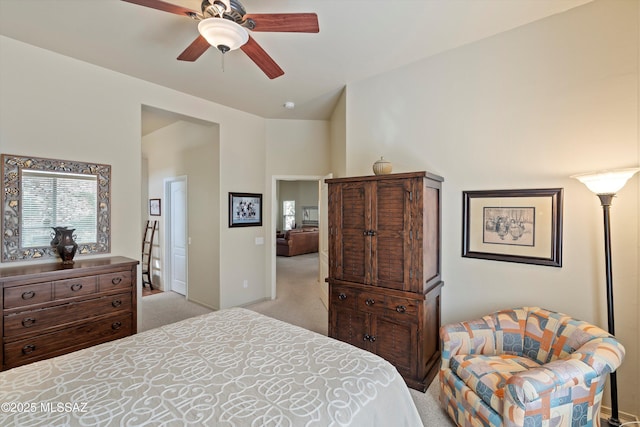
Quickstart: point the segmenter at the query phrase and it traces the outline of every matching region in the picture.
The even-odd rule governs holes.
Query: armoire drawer
[[[335,286],[331,286],[330,304],[334,304],[338,307],[350,309],[356,309],[357,292],[351,288],[344,286],[333,285]]]
[[[373,292],[363,291],[358,293],[357,298],[356,308],[360,310],[374,314],[383,314],[386,308],[385,301],[386,295]]]
[[[63,327],[76,323],[85,322],[91,318],[121,311],[130,311],[132,307],[132,297],[131,293],[102,296],[94,299],[34,310],[25,311],[4,316],[4,338],[12,338],[44,330]]]
[[[399,315],[404,315],[414,317],[419,314],[419,308],[422,304],[424,300],[418,299],[405,298],[387,295],[384,302],[385,308],[392,313],[396,313]]]

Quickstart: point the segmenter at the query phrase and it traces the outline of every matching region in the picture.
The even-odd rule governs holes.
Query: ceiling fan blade
[[[159,0],[121,0],[123,1],[159,10],[180,15],[191,17],[198,14],[196,11],[176,5]]]
[[[241,49],[271,80],[284,74],[284,72],[278,65],[266,52],[250,35],[248,42],[241,47]]]
[[[319,28],[318,19],[316,13],[279,13],[275,14],[245,14],[244,19],[252,19],[255,23],[255,27],[252,31],[265,32],[292,32],[319,33]]]
[[[176,58],[179,60],[184,61],[188,61],[192,62],[196,60],[203,54],[211,47],[209,43],[200,35]]]

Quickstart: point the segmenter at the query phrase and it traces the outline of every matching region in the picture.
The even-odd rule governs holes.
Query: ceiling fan
[[[314,13],[299,13],[247,14],[243,5],[237,0],[202,0],[200,12],[159,0],[121,0],[131,3],[159,10],[189,17],[199,22],[198,27],[200,34],[176,59],[184,61],[195,61],[212,45],[223,53],[239,48],[271,79],[281,76],[284,72],[278,65],[256,41],[249,34],[247,30],[258,32],[288,32],[319,33],[318,16]]]

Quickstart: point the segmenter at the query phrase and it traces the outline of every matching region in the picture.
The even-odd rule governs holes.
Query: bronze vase
[[[54,227],[55,235],[51,243],[55,246],[62,260],[62,264],[67,265],[71,265],[74,263],[73,259],[79,245],[75,242],[73,233],[76,229],[69,229],[66,227]]]

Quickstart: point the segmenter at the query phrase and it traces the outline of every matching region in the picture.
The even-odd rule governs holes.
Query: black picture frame
[[[161,199],[150,199],[149,202],[149,215],[152,216],[161,216]]]
[[[463,257],[558,267],[562,267],[562,240],[563,188],[543,189],[463,191],[463,216],[462,253]]]
[[[256,193],[251,193],[229,192],[229,227],[241,227],[262,226],[262,194]]]

